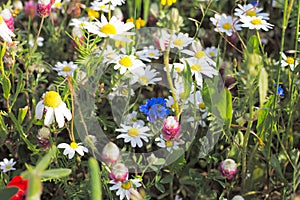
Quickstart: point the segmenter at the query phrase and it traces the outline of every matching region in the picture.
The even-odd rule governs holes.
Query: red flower
[[[28,180],[23,180],[21,176],[16,176],[7,184],[7,188],[12,187],[17,187],[19,189],[18,192],[9,200],[24,200],[26,199],[26,195],[28,186]]]

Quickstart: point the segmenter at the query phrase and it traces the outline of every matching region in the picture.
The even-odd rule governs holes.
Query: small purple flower
[[[112,179],[116,182],[123,182],[127,180],[128,178],[128,173],[129,175],[128,168],[122,163],[118,163],[114,165],[111,169],[111,173],[109,175],[111,179]]]
[[[36,3],[32,0],[25,2],[24,9],[25,13],[29,18],[33,19],[36,15],[37,14],[36,11]]]
[[[37,7],[37,11],[38,15],[42,17],[46,17],[50,15],[51,9],[51,4],[50,0],[39,0],[38,3]]]
[[[157,120],[159,118],[163,119],[164,117],[170,113],[170,110],[166,108],[166,100],[160,97],[156,98],[146,99],[146,104],[142,105],[139,107],[140,111],[146,114],[149,122],[153,122]]]
[[[163,127],[162,132],[163,137],[167,140],[171,140],[175,139],[179,136],[180,130],[180,126],[179,122],[175,116],[168,116],[168,117],[164,119]]]
[[[220,163],[220,168],[219,168],[221,173],[222,173],[223,176],[227,177],[227,179],[231,180],[233,177],[237,172],[237,165],[235,161],[231,159],[226,159]]]

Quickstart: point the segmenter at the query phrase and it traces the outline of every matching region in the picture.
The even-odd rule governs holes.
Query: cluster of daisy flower
[[[219,14],[215,14],[214,17],[209,18],[215,27],[215,32],[220,32],[226,34],[227,36],[231,36],[238,31],[242,30],[242,27],[246,28],[259,30],[261,29],[265,31],[267,31],[273,28],[273,25],[267,22],[269,18],[269,14],[267,13],[263,13],[262,11],[263,9],[257,7],[257,4],[250,4],[252,3],[244,5],[238,4],[238,6],[234,11],[234,17],[226,15],[225,13]]]

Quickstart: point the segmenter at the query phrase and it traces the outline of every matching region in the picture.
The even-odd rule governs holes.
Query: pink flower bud
[[[164,119],[163,127],[162,134],[163,132],[163,137],[167,140],[171,140],[175,139],[179,136],[180,130],[180,125],[178,121],[175,116],[168,116],[168,117]]]
[[[31,1],[25,2],[24,9],[25,13],[28,17],[32,19],[33,18],[36,16],[36,4],[33,0],[29,0]]]
[[[231,159],[227,159],[223,161],[220,164],[220,172],[221,172],[223,176],[226,176],[230,181],[237,172],[237,165],[235,161]]]
[[[1,15],[7,26],[11,31],[14,31],[14,19],[9,9],[5,8],[7,9],[2,10]]]
[[[113,164],[118,160],[120,156],[120,152],[118,146],[112,142],[108,142],[110,143],[106,144],[102,151],[102,155],[101,155],[103,160],[107,163],[109,163]]]
[[[127,180],[128,178],[128,169],[125,165],[121,163],[118,163],[114,165],[111,169],[110,178],[114,180],[116,182],[123,182]]]
[[[37,7],[37,11],[38,15],[42,17],[46,17],[50,15],[51,9],[51,4],[50,0],[39,0],[38,3]]]

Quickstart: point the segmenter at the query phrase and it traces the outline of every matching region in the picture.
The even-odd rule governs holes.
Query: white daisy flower
[[[136,54],[140,60],[147,61],[147,62],[151,62],[150,58],[151,59],[157,59],[162,55],[159,50],[155,48],[155,47],[151,45],[152,46],[146,47],[144,47],[143,50],[137,51]]]
[[[133,123],[138,123],[142,126],[144,126],[144,121],[140,120],[137,119],[137,113],[138,112],[134,111],[133,112],[128,114],[124,117],[123,124],[127,125],[129,126],[135,124]]]
[[[37,40],[37,46],[42,47],[43,46],[44,38],[42,37],[38,37]],[[29,40],[29,43],[28,41],[29,46],[33,47],[34,45],[34,39],[33,38]]]
[[[7,158],[4,158],[3,161],[0,162],[0,168],[4,173],[10,171],[15,170],[17,169],[13,167],[16,163],[12,157],[9,161]]]
[[[75,18],[71,19],[71,23],[68,25],[73,26],[79,28],[84,28],[88,25],[89,21],[89,18],[87,17],[80,17],[82,18],[77,18],[79,19]]]
[[[117,64],[114,67],[115,71],[116,70],[120,69],[120,74],[124,74],[128,69],[131,73],[134,69],[141,67],[145,67],[145,64],[140,60],[135,57],[137,56],[131,55],[123,55],[118,59],[113,62]]]
[[[114,6],[114,7],[118,6],[122,6],[120,5],[125,4],[125,0],[103,0],[103,1],[105,4],[110,3],[112,3],[110,4]]]
[[[15,34],[9,29],[2,16],[0,14],[0,37],[5,41],[9,43],[12,43],[12,41],[11,37],[15,37]]]
[[[238,8],[235,8],[234,12],[235,11],[234,15],[238,17],[245,16],[253,17],[256,16],[256,17],[260,16],[263,18],[261,19],[268,20],[269,18],[269,14],[267,13],[262,13],[260,12],[264,9],[260,8],[258,8],[255,6],[251,4],[244,5],[238,4]]]
[[[151,131],[150,130],[147,126],[143,126],[139,123],[135,123],[131,126],[128,126],[124,124],[120,124],[122,128],[118,129],[115,130],[118,132],[122,132],[122,134],[121,134],[116,137],[117,139],[122,138],[123,138],[125,143],[126,143],[130,142],[132,147],[137,147],[135,146],[142,147],[143,145],[142,138],[145,142],[149,142],[148,138],[150,135],[145,132]]]
[[[192,104],[196,106],[201,110],[199,111],[204,111],[202,112],[206,111],[206,107],[202,98],[201,92],[199,90],[197,91],[196,92],[196,93],[191,94],[189,98],[188,97],[188,101]]]
[[[205,50],[204,50],[207,56],[211,58],[215,58],[218,57],[218,48],[214,47],[216,46],[213,46],[205,48]]]
[[[161,147],[162,148],[166,148],[167,151],[172,152],[174,151],[172,150],[175,150],[179,148],[180,143],[178,141],[174,140],[165,140],[162,135],[160,137],[155,139],[156,143],[157,141],[157,146]]]
[[[112,88],[112,92],[109,93],[108,98],[110,100],[111,100],[117,96],[120,97],[128,97],[130,91],[130,96],[134,96],[135,94],[134,90],[131,88],[129,89],[128,85],[124,82],[122,82],[118,84]]]
[[[253,17],[245,16],[241,16],[241,20],[240,20],[243,24],[242,23],[242,27],[246,27],[246,28],[259,30],[262,29],[265,31],[269,31],[268,30],[273,28],[274,25],[269,23],[265,20],[264,20],[262,16]]]
[[[162,78],[156,76],[159,74],[155,69],[151,69],[151,67],[149,64],[145,69],[143,68],[135,68],[132,72],[133,77],[131,81],[131,84],[133,84],[137,82],[142,85],[144,86],[148,86],[150,84],[155,84],[162,80]]]
[[[283,67],[289,66],[292,72],[293,70],[294,72],[294,68],[300,63],[292,57],[287,57],[282,51],[281,54],[282,58],[281,65]],[[278,64],[279,64],[279,62],[275,63]]]
[[[134,33],[130,32],[126,32],[129,30],[133,28],[134,28],[134,23],[130,22],[125,23],[118,19],[114,16],[109,20],[111,21],[107,21],[107,18],[103,15],[101,15],[101,22],[97,20],[98,21],[93,22],[89,22],[87,26],[83,27],[85,28],[90,32],[96,34],[101,37],[109,37],[115,40],[118,40],[127,42],[131,41],[131,40],[123,36],[128,35],[134,35]]]
[[[57,63],[53,69],[57,71],[59,76],[73,76],[74,71],[77,69],[77,65],[72,62],[72,61],[68,63],[67,61],[63,61],[61,64],[61,62],[57,62]]]
[[[117,190],[116,195],[119,196],[120,196],[120,200],[122,200],[126,197],[127,200],[130,200],[131,192],[131,190],[135,190],[137,188],[141,186],[140,179],[129,179],[129,180],[122,182],[116,182],[113,180],[110,181],[110,183],[114,185],[109,188],[111,190]]]
[[[57,148],[63,148],[65,149],[63,153],[64,155],[68,155],[68,158],[71,159],[74,157],[76,151],[80,156],[83,156],[85,151],[87,153],[88,153],[88,149],[86,147],[82,146],[82,143],[71,142],[71,144],[70,145],[66,143],[62,143],[57,146]]]
[[[194,116],[191,116],[186,119],[186,122],[191,122],[192,124],[197,123],[195,124],[202,126],[200,127],[205,127],[207,126],[206,121],[208,114],[208,113],[206,110],[205,112],[201,112],[199,117],[198,115],[195,120]]]
[[[214,29],[216,32],[220,32],[224,33],[228,36],[231,36],[234,32],[239,31],[241,30],[241,26],[242,25],[238,24],[238,20],[235,18],[230,17],[232,16],[227,16],[226,14],[218,15],[220,14],[215,14],[214,18],[212,17],[211,16],[210,21],[212,21],[213,25],[217,27]]]
[[[213,60],[209,58],[203,50],[202,46],[201,46],[200,42],[196,42],[194,41],[191,46],[192,48],[192,50],[187,50],[187,49],[183,51],[182,52],[194,57],[198,59],[203,59],[206,63],[207,61],[207,64],[215,67],[216,65],[216,64]]]
[[[120,58],[120,55],[115,51],[117,50],[113,49],[111,45],[107,45],[106,49],[100,51],[105,51],[102,54],[103,56],[103,62],[107,64],[109,64],[113,62],[115,60],[116,60]],[[101,52],[99,52],[100,54],[102,53]]]
[[[97,1],[93,1],[92,3],[91,1],[91,8],[96,11],[101,11],[107,13],[111,11],[112,10],[114,10],[114,6],[112,5],[110,5],[106,3]]]
[[[40,100],[36,106],[35,115],[37,119],[42,119],[44,112],[46,112],[44,121],[44,125],[49,126],[54,121],[54,117],[59,126],[57,127],[62,128],[64,125],[64,121],[65,123],[64,116],[69,122],[72,118],[72,115],[70,111],[62,100],[60,94],[54,91],[48,91],[43,95],[43,99],[41,101]]]
[[[188,63],[190,67],[192,74],[195,75],[195,78],[198,86],[202,87],[203,79],[202,75],[204,75],[210,78],[213,78],[213,76],[218,74],[218,71],[207,63],[204,59],[200,59],[200,60],[194,57],[189,58],[185,59],[186,63],[185,61],[186,65]]]
[[[173,34],[171,38],[170,45],[171,48],[175,48],[175,47],[179,49],[180,50],[181,50],[185,47],[189,45],[191,42],[192,44],[193,38],[190,38],[187,33],[185,34],[184,34],[180,32],[178,35]]]
[[[58,9],[62,9],[63,4],[61,0],[54,0],[56,1],[52,4],[51,8]]]

